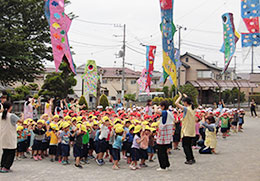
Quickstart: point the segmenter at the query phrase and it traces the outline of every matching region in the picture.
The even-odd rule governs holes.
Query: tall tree
[[[37,76],[41,74],[44,69],[44,64],[45,60],[52,60],[50,41],[49,28],[48,23],[44,16],[44,0],[7,0],[9,1],[0,0],[0,68],[1,75],[0,78],[0,83],[7,84],[11,84],[18,81],[25,82],[32,82]]]
[[[75,76],[70,70],[67,63],[63,62],[60,66],[60,69],[59,67],[60,72],[54,72],[47,75],[44,81],[44,83],[40,91],[39,90],[39,95],[43,95],[45,97],[54,97],[57,99],[63,99],[67,97],[69,93],[70,94],[73,94],[74,92],[72,88],[74,86],[76,86],[77,82],[77,80],[73,77]]]

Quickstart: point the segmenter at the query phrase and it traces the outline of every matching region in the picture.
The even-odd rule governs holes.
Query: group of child
[[[105,164],[104,158],[109,158],[109,161],[114,163],[112,169],[119,170],[119,161],[122,155],[129,165],[130,169],[135,170],[143,167],[147,167],[146,160],[153,162],[156,151],[156,140],[160,116],[155,113],[152,115],[146,115],[144,110],[128,110],[122,109],[117,112],[107,109],[103,112],[101,107],[98,111],[88,112],[83,110],[79,112],[68,111],[64,111],[63,116],[59,115],[55,115],[51,117],[47,114],[43,114],[39,120],[33,120],[29,118],[25,120],[21,119],[17,124],[17,155],[16,159],[26,158],[26,152],[32,151],[32,158],[37,161],[49,156],[51,162],[58,161],[65,165],[69,164],[70,149],[73,149],[73,155],[75,159],[75,166],[81,169],[83,164],[89,164],[88,159],[95,159],[97,164],[101,166]],[[220,130],[224,139],[229,135],[231,129],[235,134],[237,131],[242,132],[245,114],[244,110],[230,109],[217,110],[207,109],[200,107],[196,110],[195,122],[196,136],[193,141],[193,145],[195,149],[201,146],[199,151],[201,154],[210,153],[215,153],[216,145],[216,136]],[[175,118],[174,122],[175,126],[173,130],[173,140],[179,141],[178,134],[180,134],[181,124],[181,120],[184,113],[180,110],[169,108],[173,113]],[[174,144],[174,149],[178,149],[178,145]],[[169,147],[169,154],[172,148]]]

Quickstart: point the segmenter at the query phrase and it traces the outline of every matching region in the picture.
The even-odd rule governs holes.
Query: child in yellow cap
[[[135,126],[134,125],[130,125],[129,127],[129,131],[126,135],[126,139],[125,139],[126,141],[124,143],[126,148],[125,148],[126,150],[127,164],[130,164],[131,162],[131,148],[134,136],[134,134],[133,134]]]
[[[36,125],[33,126],[33,132],[35,136],[34,135],[34,140],[32,148],[33,152],[33,157],[35,161],[40,160],[42,160],[41,154],[42,152],[42,145],[43,147],[42,140],[44,139],[46,131],[45,124],[44,120],[38,120]]]
[[[69,157],[70,149],[70,144],[69,146],[70,140],[69,141],[70,133],[70,124],[66,122],[65,121],[62,125],[63,130],[60,134],[59,137],[61,140],[61,152],[62,160],[62,164],[65,165],[69,164],[68,157]]]
[[[95,148],[95,144],[94,140],[99,127],[98,128],[98,123],[97,121],[93,121],[92,124],[93,125],[92,128],[91,132],[89,134],[89,152],[88,156],[89,154],[89,158],[94,159],[95,157],[93,156],[93,152]]]
[[[54,159],[57,153],[58,145],[58,133],[57,131],[59,130],[58,126],[52,123],[51,124],[47,126],[47,130],[46,135],[48,137],[50,137],[49,150],[49,154],[51,159],[49,160],[52,162],[54,162]]]
[[[17,126],[17,149],[16,160],[19,160],[20,161],[22,156],[26,150],[26,135],[24,131],[24,127],[22,126]]]
[[[140,143],[144,140],[142,139],[141,138],[142,126],[140,125],[136,125],[133,134],[134,132],[134,137],[133,142],[131,148],[131,153],[132,161],[129,167],[130,167],[130,169],[134,170],[139,169],[142,167],[138,166],[137,162],[139,161],[140,157]]]
[[[126,135],[126,133],[123,128],[123,126],[119,126],[115,128],[115,132],[116,134],[114,142],[112,146],[112,155],[114,162],[114,164],[112,168],[115,170],[118,170],[119,168],[118,163],[120,159],[120,151],[122,147],[122,143],[125,139]]]

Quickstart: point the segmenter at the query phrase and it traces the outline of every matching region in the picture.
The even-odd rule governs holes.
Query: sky
[[[159,0],[100,0],[96,1],[84,0],[71,0],[71,4],[67,5],[65,9],[66,13],[72,12],[78,17],[73,20],[69,34],[70,44],[73,48],[74,55],[73,56],[74,61],[77,66],[84,64],[88,60],[96,60],[97,66],[108,67],[118,67],[122,66],[122,58],[116,58],[116,54],[121,50],[123,43],[123,29],[121,25],[126,24],[126,67],[136,70],[142,70],[145,65],[145,47],[139,44],[152,45],[156,45],[157,49],[155,61],[155,70],[162,71],[162,41],[159,26],[161,22],[161,16]],[[240,0],[175,0],[174,5],[174,24],[184,27],[181,32],[181,54],[189,52],[202,57],[208,62],[217,64],[218,66],[223,67],[224,61],[224,55],[219,51],[223,43],[223,27],[221,18],[222,14],[229,12],[234,13],[234,23],[237,30],[241,21],[240,10]],[[237,44],[236,57],[237,71],[243,73],[251,71],[251,58],[249,55],[245,61],[242,60],[241,40]],[[260,63],[260,52],[255,52],[255,63],[254,70],[259,71],[257,67]],[[175,43],[175,47],[178,47],[178,32],[174,35]],[[229,66],[234,67],[234,58]],[[48,62],[47,66],[52,66],[55,64]]]

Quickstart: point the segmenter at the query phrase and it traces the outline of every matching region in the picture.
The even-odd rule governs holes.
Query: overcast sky
[[[137,70],[141,70],[145,64],[145,47],[140,46],[140,43],[157,46],[157,53],[155,61],[155,69],[161,71],[162,57],[161,35],[159,25],[161,21],[159,0],[98,0],[94,1],[86,0],[71,0],[71,4],[66,7],[66,13],[72,12],[79,17],[73,20],[69,34],[70,45],[73,46],[74,53],[73,58],[77,66],[84,64],[87,60],[91,59],[96,60],[97,65],[110,67],[122,65],[122,59],[115,58],[115,54],[122,48],[122,40],[123,28],[116,27],[112,24],[126,24],[127,29],[126,34],[127,46],[131,48],[126,48],[126,62],[135,66],[125,65],[128,67]],[[223,42],[223,29],[221,17],[225,12],[233,12],[236,29],[238,29],[240,20],[240,0],[175,0],[174,5],[174,24],[186,27],[186,31],[182,30],[182,38],[181,53],[189,52],[204,57],[208,61],[212,63],[216,63],[223,68],[224,56],[219,50]],[[241,40],[237,45],[237,49],[236,53],[237,59],[237,67],[239,72],[249,72],[251,63],[250,56],[244,63],[242,60]],[[255,52],[255,70],[258,70],[257,65],[260,65],[260,52]],[[178,32],[175,33],[175,46],[178,47]],[[233,59],[230,67],[234,65]],[[117,38],[113,35],[121,35]],[[48,63],[49,66],[55,63]]]

